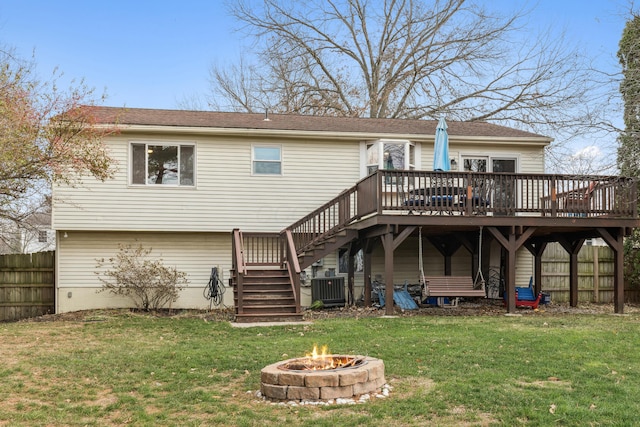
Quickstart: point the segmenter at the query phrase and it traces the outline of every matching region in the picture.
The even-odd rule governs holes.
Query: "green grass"
[[[614,426],[634,425],[640,411],[640,316],[583,315],[487,316],[427,316],[317,320],[311,325],[237,329],[224,322],[206,321],[199,317],[162,318],[109,311],[93,321],[88,317],[74,321],[0,323],[0,425],[21,426],[73,426],[146,425],[197,426],[206,425],[261,426],[299,425],[307,426],[515,425]],[[260,388],[260,370],[266,365],[308,352],[314,344],[327,344],[333,353],[368,355],[384,359],[387,382],[394,387],[390,397],[355,406],[305,407],[276,406],[256,399],[252,393]]]

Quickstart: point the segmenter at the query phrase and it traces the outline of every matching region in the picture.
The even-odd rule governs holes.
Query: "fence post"
[[[593,294],[594,304],[599,302],[599,246],[591,246],[593,253]]]

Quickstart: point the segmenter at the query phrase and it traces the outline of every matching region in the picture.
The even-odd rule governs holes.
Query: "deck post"
[[[538,295],[542,289],[542,255],[548,243],[544,241],[540,242],[534,243],[526,243],[525,246],[534,257],[534,279],[533,283],[534,287],[534,295]]]
[[[507,257],[505,292],[507,292],[507,311],[514,314],[516,310],[516,298],[515,294],[516,276],[516,255],[517,251],[521,246],[525,245],[536,229],[536,227],[529,227],[525,229],[520,229],[520,235],[516,236],[516,227],[508,227],[508,235],[506,238],[503,234],[497,227],[487,227],[487,229],[506,251]]]
[[[578,255],[575,251],[570,254],[570,307],[578,307]]]
[[[236,283],[237,289],[237,314],[244,314],[243,299],[244,301],[244,286],[243,288],[244,275],[242,272],[238,272],[237,275],[237,279]]]
[[[385,315],[394,315],[394,303],[393,296],[394,284],[393,280],[394,260],[393,232],[388,232],[381,236],[384,249],[385,261]]]
[[[620,228],[614,231],[612,229],[613,234],[608,230],[604,228],[598,228],[598,232],[614,252],[615,259],[614,264],[614,311],[618,314],[623,314],[624,310],[624,251],[623,238],[625,234],[624,228]]]
[[[373,256],[372,255],[376,240],[378,240],[374,238],[366,238],[363,243],[364,265],[364,269],[363,273],[364,277],[364,303],[366,307],[372,307],[372,283],[371,279],[372,263]]]
[[[534,285],[535,295],[539,294],[542,290],[542,256],[547,245],[547,242],[542,242],[537,245],[536,249],[536,253],[534,255]]]
[[[498,228],[494,227],[486,227],[489,232],[499,243],[505,250],[507,254],[507,259],[505,287],[506,296],[507,313],[516,313],[515,283],[515,279],[516,275],[515,271],[516,261],[515,255],[516,247],[516,239],[514,227],[509,227],[509,236],[506,238]]]
[[[507,264],[506,273],[507,279],[505,284],[507,295],[507,308],[509,313],[515,313],[516,309],[516,298],[515,294],[516,280],[516,237],[514,227],[509,227],[509,231],[507,253]]]
[[[616,237],[615,261],[614,276],[614,311],[618,314],[622,314],[624,310],[624,250],[623,239],[624,233],[621,229]]]
[[[556,218],[557,214],[557,196],[556,179],[555,175],[553,175],[550,180],[550,194],[551,212],[551,216]]]
[[[583,245],[585,240],[584,237],[576,240],[571,241],[564,239],[560,239],[559,243],[560,243],[570,256],[570,272],[569,276],[570,282],[570,307],[577,307],[578,305],[578,254]]]

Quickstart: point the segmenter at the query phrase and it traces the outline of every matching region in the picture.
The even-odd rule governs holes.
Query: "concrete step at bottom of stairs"
[[[303,313],[284,313],[262,314],[245,314],[236,314],[235,319],[235,323],[252,323],[275,322],[298,322],[303,321]]]

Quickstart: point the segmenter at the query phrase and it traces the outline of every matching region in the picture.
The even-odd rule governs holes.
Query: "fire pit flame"
[[[364,358],[358,357],[328,354],[327,346],[322,346],[320,354],[318,351],[317,346],[314,346],[313,351],[302,358],[294,359],[279,366],[279,368],[283,370],[306,371],[331,370],[344,369],[357,366],[365,363]]]

